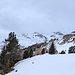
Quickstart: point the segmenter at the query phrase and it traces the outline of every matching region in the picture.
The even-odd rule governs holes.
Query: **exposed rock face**
[[[75,34],[66,34],[68,35],[64,35],[63,38],[64,39],[68,41],[68,40],[74,36],[75,36]]]
[[[23,59],[24,50],[25,52],[26,50],[29,51],[32,49],[33,51],[33,56],[38,55],[40,55],[43,48],[44,47],[48,44],[46,42],[42,42],[44,43],[35,44],[28,47],[21,50],[20,51],[21,59]]]
[[[69,52],[67,53],[75,53],[75,46],[71,46],[69,49]]]
[[[43,39],[44,37],[44,41],[47,42],[47,37],[42,34],[38,33],[39,32],[34,32],[35,38],[36,36],[42,38]]]
[[[67,34],[63,36],[62,41],[60,44],[70,43],[71,42],[75,42],[75,34]]]

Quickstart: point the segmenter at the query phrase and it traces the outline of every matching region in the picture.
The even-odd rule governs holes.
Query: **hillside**
[[[32,34],[28,34],[22,33],[24,34],[19,34],[18,33],[17,38],[23,50],[23,48],[26,48],[33,45],[36,46],[37,43],[38,45],[42,43],[47,45],[44,46],[46,47],[42,46],[45,48],[49,49],[50,45],[51,42],[54,41],[56,49],[59,51],[57,52],[61,52],[63,50],[67,52],[65,53],[68,53],[69,47],[74,46],[75,46],[75,33],[73,30],[73,32],[66,34],[64,34],[60,32],[54,32],[49,35],[44,34],[36,32],[35,32]],[[0,50],[4,44],[3,42],[4,40],[1,42],[0,40]],[[1,49],[0,51],[1,53]],[[7,37],[6,36],[6,38],[7,38]],[[4,39],[5,39],[5,38],[4,37]],[[55,40],[52,40],[53,39]]]
[[[17,63],[14,68],[15,68],[15,70],[5,75],[75,75],[75,63],[74,65],[75,62],[74,57],[75,59],[75,55],[73,54],[71,54],[67,55],[69,54],[62,55],[58,54],[60,55],[55,55],[43,54],[45,55],[40,55],[30,58],[23,60]]]
[[[60,32],[54,32],[49,35],[42,34],[37,32],[35,32],[31,35],[27,34],[23,34],[18,37],[19,41],[20,44],[25,47],[28,47],[34,45],[35,47],[37,43],[38,44],[42,43],[46,44],[45,47],[43,46],[45,48],[49,49],[50,45],[51,42],[54,41],[56,49],[59,51],[57,52],[61,52],[63,50],[67,52],[65,53],[68,53],[69,47],[74,46],[75,44],[75,35],[74,30],[73,32],[68,34],[64,34]],[[52,41],[52,39],[53,39],[53,40]]]

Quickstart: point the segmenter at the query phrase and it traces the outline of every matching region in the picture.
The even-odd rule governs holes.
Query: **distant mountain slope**
[[[68,52],[69,47],[74,46],[75,44],[75,35],[74,30],[72,33],[66,34],[64,35],[63,33],[59,32],[55,32],[49,35],[49,36],[42,34],[41,34],[37,32],[35,32],[31,35],[27,34],[23,34],[18,37],[19,40],[21,45],[27,47],[35,44],[46,43],[48,44],[44,47],[48,49],[50,45],[50,41],[51,42],[54,40],[55,45],[56,49],[60,52],[62,50],[66,50],[67,54]]]
[[[15,68],[15,70],[5,75],[75,75],[75,62],[74,58],[75,60],[75,55],[73,54],[68,55],[66,54],[62,55],[58,54],[60,55],[55,55],[43,54],[45,55],[40,55],[30,58],[23,60],[17,63],[14,68]]]
[[[56,49],[60,52],[62,50],[66,50],[67,53],[69,48],[69,47],[74,46],[75,46],[75,31],[72,32],[64,35],[63,33],[59,32],[54,32],[49,35],[43,34],[36,32],[35,32],[31,35],[23,33],[24,34],[17,35],[17,37],[22,48],[26,48],[33,45],[36,46],[37,44],[40,45],[38,44],[43,43],[43,44],[39,46],[42,46],[44,44],[46,44],[45,47],[43,46],[45,48],[49,49],[51,42],[54,40],[55,45]],[[0,45],[0,49],[2,46],[2,42]]]
[[[25,34],[20,35],[18,38],[20,42],[20,44],[26,47],[30,46],[34,44],[40,43],[47,42],[48,38],[47,40],[47,37],[42,34],[38,33],[39,32],[35,32],[31,35]]]

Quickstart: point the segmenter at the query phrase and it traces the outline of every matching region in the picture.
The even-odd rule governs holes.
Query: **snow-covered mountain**
[[[23,34],[18,37],[19,41],[19,43],[23,46],[27,47],[35,44],[46,43],[48,44],[44,45],[46,46],[44,47],[48,49],[52,41],[54,41],[56,49],[60,52],[61,50],[65,50],[67,53],[69,48],[70,47],[75,45],[75,35],[74,30],[72,33],[66,34],[64,35],[63,33],[59,32],[53,32],[52,34],[48,35],[43,34],[36,32],[35,32],[31,35],[27,34]]]
[[[66,52],[68,52],[69,47],[71,47],[71,46],[75,46],[75,31],[73,31],[72,33],[69,33],[69,34],[64,34],[60,32],[54,32],[49,35],[43,34],[37,32],[35,32],[31,35],[23,33],[23,34],[17,35],[17,37],[22,48],[26,48],[33,45],[35,46],[35,44],[41,44],[42,43],[42,45],[45,44],[45,48],[49,49],[51,42],[54,41],[56,49],[60,52],[61,52],[61,50],[65,50]],[[0,43],[0,49],[2,47],[3,44],[2,43]],[[41,45],[40,46],[41,46]],[[44,47],[44,46],[43,47]]]
[[[19,36],[18,35],[19,42],[21,45],[26,47],[30,46],[34,44],[35,44],[39,43],[37,44],[41,43],[49,41],[48,40],[48,38],[44,35],[37,32],[35,32],[31,35],[27,34],[23,34]]]
[[[22,33],[24,34],[18,36],[19,41],[22,46],[26,46],[27,47],[34,44],[39,43],[48,42],[52,39],[56,38],[57,39],[61,39],[63,35],[63,34],[59,32],[55,32],[49,35],[42,34],[37,32],[35,32],[31,35],[27,34]]]
[[[75,63],[74,65],[75,61],[74,58],[75,60],[75,55],[73,54],[66,54],[62,55],[64,54],[60,55],[61,54],[57,55],[43,54],[45,55],[40,55],[30,58],[23,60],[17,63],[14,68],[15,68],[13,71],[5,75],[75,75]]]

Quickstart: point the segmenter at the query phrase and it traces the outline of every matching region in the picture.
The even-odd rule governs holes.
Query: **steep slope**
[[[47,48],[48,50],[50,46],[52,41],[54,41],[55,46],[59,53],[60,52],[63,50],[67,52],[65,53],[68,53],[69,47],[74,46],[75,46],[75,33],[72,32],[72,33],[64,35],[62,33],[56,32],[52,35],[51,34],[51,38],[47,46]]]
[[[55,32],[49,35],[42,34],[37,32],[35,32],[31,35],[22,33],[24,34],[17,36],[19,40],[19,43],[23,46],[27,47],[37,43],[39,44],[40,43],[47,42],[47,43],[52,39],[56,38],[57,39],[61,39],[63,35],[63,34],[59,32]]]
[[[37,43],[40,43],[47,42],[47,37],[42,34],[38,33],[39,32],[35,32],[31,35],[27,34],[23,34],[19,36],[18,35],[19,42],[21,45],[27,47]]]
[[[75,70],[74,72],[75,68],[75,59],[74,61],[75,55],[70,55],[72,54],[68,55],[67,54],[63,55],[59,55],[61,54],[57,55],[53,55],[45,54],[44,55],[40,55],[30,58],[23,60],[17,63],[14,68],[15,68],[15,70],[5,75],[75,75]]]
[[[60,52],[62,50],[66,50],[66,53],[68,53],[69,46],[70,47],[75,45],[75,31],[71,32],[73,33],[66,34],[64,35],[63,33],[59,32],[54,32],[49,35],[42,34],[37,32],[34,32],[32,35],[26,34],[17,35],[17,37],[22,48],[26,48],[33,45],[35,46],[37,44],[43,43],[47,43],[47,44],[44,48],[50,49],[49,48],[50,46],[52,41],[54,40],[55,45],[56,49]],[[2,42],[0,45],[0,49],[2,46]]]
[[[69,47],[74,46],[75,44],[75,35],[74,30],[72,33],[66,34],[64,35],[63,33],[59,32],[54,32],[48,36],[48,35],[41,34],[37,32],[34,32],[32,35],[26,34],[19,35],[21,36],[17,38],[19,39],[21,45],[26,47],[36,44],[44,43],[48,43],[44,48],[50,49],[49,48],[50,46],[52,41],[54,40],[55,46],[59,53],[60,52],[63,50],[67,52],[65,53],[68,53]]]

